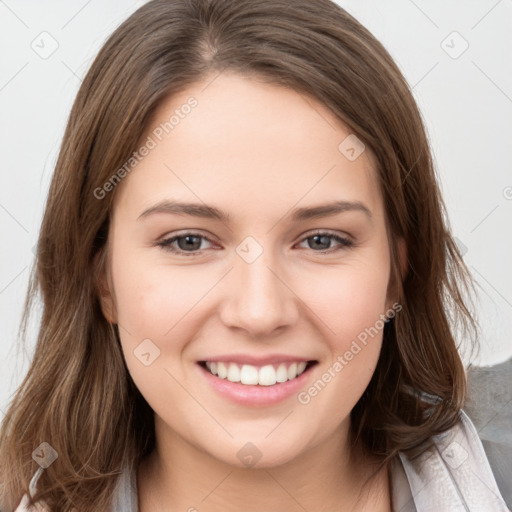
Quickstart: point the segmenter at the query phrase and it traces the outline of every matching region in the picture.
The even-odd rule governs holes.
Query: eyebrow
[[[166,214],[185,215],[209,219],[219,220],[224,223],[229,223],[230,219],[229,214],[215,207],[207,205],[203,203],[187,203],[168,200],[164,200],[148,208],[139,215],[138,220],[141,220],[155,214]],[[359,211],[363,213],[371,220],[373,215],[370,210],[366,205],[359,201],[335,201],[329,203],[307,207],[295,208],[288,216],[292,222],[297,222],[306,220],[331,216],[350,211]]]

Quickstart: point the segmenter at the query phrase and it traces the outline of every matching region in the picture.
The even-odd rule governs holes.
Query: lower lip
[[[246,385],[239,383],[234,383],[226,379],[222,379],[210,373],[209,371],[198,364],[201,371],[211,386],[221,395],[241,405],[254,406],[267,406],[279,403],[285,400],[291,396],[296,395],[305,384],[311,373],[312,367],[309,368],[299,376],[292,380],[270,386],[252,385]]]

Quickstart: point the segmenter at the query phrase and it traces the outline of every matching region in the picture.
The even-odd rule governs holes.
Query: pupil
[[[178,240],[179,244],[184,240],[186,240],[186,244],[185,242],[184,247],[179,247],[182,249],[198,249],[198,247],[193,247],[196,245],[197,246],[197,239],[198,241],[199,237],[191,235],[188,235]],[[196,239],[196,244],[192,241],[191,243],[191,239]],[[199,245],[200,245],[200,241],[199,241]]]
[[[326,247],[322,247],[322,249],[328,249],[330,240],[329,237],[328,237],[324,235],[314,235],[313,238],[315,240],[315,244],[318,240],[324,239],[324,243],[323,245],[326,245]],[[320,241],[320,245],[322,245],[322,243]]]

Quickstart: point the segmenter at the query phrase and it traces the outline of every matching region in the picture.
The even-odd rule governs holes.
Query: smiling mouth
[[[293,380],[309,370],[318,361],[313,361],[289,362],[277,364],[270,364],[262,366],[257,366],[246,364],[239,364],[232,362],[216,362],[202,361],[198,363],[207,371],[218,378],[235,383],[251,386],[271,386]]]

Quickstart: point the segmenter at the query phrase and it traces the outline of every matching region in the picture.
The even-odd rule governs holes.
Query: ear
[[[407,249],[406,241],[402,238],[398,238],[396,242],[396,246],[398,259],[398,268],[401,275],[395,276],[391,276],[393,277],[390,281],[388,287],[388,296],[387,307],[391,307],[398,299],[395,295],[397,288],[398,284],[400,284],[395,281],[401,279],[402,283],[406,279],[408,272]]]
[[[97,285],[96,287],[102,311],[105,318],[109,323],[117,324],[117,314],[113,292],[113,288],[108,261],[107,248],[104,248],[97,256],[96,267]]]
[[[109,323],[116,324],[117,322],[117,313],[114,302],[113,297],[106,279],[102,277],[99,286],[99,298],[102,311],[104,316]]]

